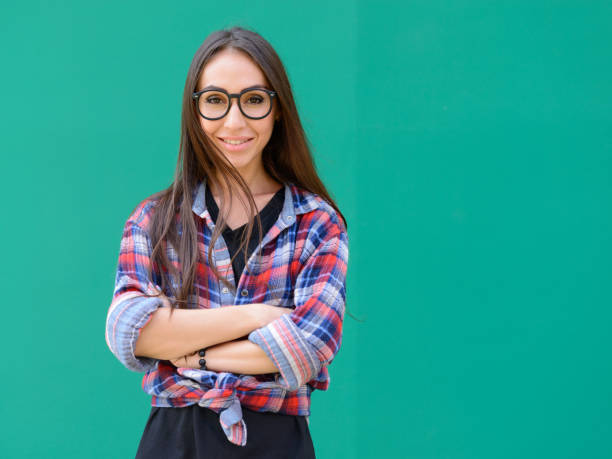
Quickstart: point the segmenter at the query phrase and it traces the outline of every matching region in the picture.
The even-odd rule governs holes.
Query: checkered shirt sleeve
[[[153,294],[161,290],[149,276],[152,249],[149,236],[134,219],[130,218],[125,225],[121,242],[114,289],[113,299],[108,311],[106,323],[106,341],[109,348],[122,364],[132,371],[144,372],[156,366],[157,359],[149,358],[139,358],[134,355],[134,348],[141,329],[148,323],[153,312],[162,305],[161,299],[156,297],[147,297],[142,294]]]
[[[345,305],[345,281],[348,259],[348,238],[345,230],[337,231],[321,235],[327,228],[321,228],[319,232],[313,232],[317,244],[299,273],[295,282],[294,297],[295,310],[290,314],[284,315],[265,326],[250,333],[249,340],[259,345],[280,370],[279,382],[290,390],[297,390],[300,386],[314,378],[331,362],[340,347],[342,334],[342,323]]]

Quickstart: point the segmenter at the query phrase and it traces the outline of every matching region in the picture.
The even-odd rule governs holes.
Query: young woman
[[[137,451],[137,458],[270,457],[297,458],[315,457],[308,426],[311,391],[329,387],[328,368],[341,343],[348,250],[346,222],[316,172],[284,67],[270,44],[258,34],[240,27],[212,33],[195,53],[184,88],[179,157],[173,185],[141,202],[127,219],[121,243],[114,293],[106,324],[106,339],[111,350],[128,369],[144,372],[143,389],[152,396],[152,409]]]

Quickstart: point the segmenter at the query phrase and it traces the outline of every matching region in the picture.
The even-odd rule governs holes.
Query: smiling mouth
[[[226,139],[220,138],[221,141],[229,145],[239,145],[247,142],[251,140],[252,140],[252,138],[242,139]]]

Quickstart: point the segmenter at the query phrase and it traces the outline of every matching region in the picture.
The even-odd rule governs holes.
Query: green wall
[[[228,25],[252,26],[274,45],[285,62],[321,174],[348,219],[351,255],[348,278],[348,308],[362,322],[346,317],[343,346],[331,369],[331,390],[313,394],[312,435],[320,458],[612,458],[611,260],[612,250],[612,5],[602,1],[343,1],[329,2],[181,2],[170,8],[168,2],[18,2],[0,7],[2,109],[0,115],[3,209],[3,301],[0,456],[8,458],[133,458],[148,412],[149,399],[140,388],[141,375],[125,370],[104,345],[104,330],[123,224],[136,202],[170,184],[176,159],[182,87],[192,55],[209,32]]]

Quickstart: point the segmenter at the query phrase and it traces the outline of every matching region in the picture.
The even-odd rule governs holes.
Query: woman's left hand
[[[177,358],[169,361],[178,368],[191,368],[200,369],[201,367],[199,361],[202,357],[199,356],[199,351],[197,351],[192,354]]]

